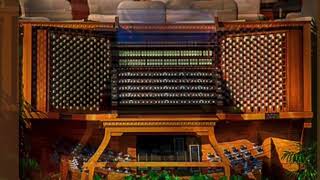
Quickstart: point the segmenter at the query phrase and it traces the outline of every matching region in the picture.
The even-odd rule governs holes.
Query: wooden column
[[[318,3],[314,6],[317,7],[317,15],[316,15],[318,31],[317,42],[317,64],[316,62],[317,68],[317,75],[316,80],[317,84],[316,93],[317,91],[317,96],[316,110],[317,114],[315,114],[315,116],[316,120],[313,121],[316,121],[320,119],[320,2],[316,0],[312,0]],[[317,132],[317,144],[319,144],[320,142],[320,124],[318,121],[315,126],[317,129],[314,131]],[[317,171],[320,172],[320,152],[318,149],[317,154]]]
[[[0,135],[0,141],[1,145],[0,152],[1,156],[0,179],[19,179],[18,152],[19,152],[18,145],[19,134],[18,115],[18,67],[18,38],[17,19],[19,11],[18,6],[18,1],[14,0],[0,0],[0,128],[1,126]]]

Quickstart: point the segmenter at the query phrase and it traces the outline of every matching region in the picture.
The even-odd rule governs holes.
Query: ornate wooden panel
[[[270,32],[261,32],[257,34],[250,34],[240,33],[232,35],[228,35],[222,39],[221,54],[222,68],[226,82],[227,91],[230,91],[231,100],[233,104],[243,112],[275,112],[286,111],[287,102],[286,99],[286,32]]]
[[[108,34],[93,33],[88,31],[74,32],[70,32],[62,29],[49,31],[50,44],[49,45],[50,54],[49,79],[50,89],[48,94],[49,96],[49,106],[51,111],[85,112],[95,112],[106,111],[111,107],[110,94],[110,78],[112,57],[111,56],[111,36]]]
[[[37,68],[36,73],[36,84],[37,90],[36,94],[37,102],[36,104],[39,111],[46,112],[47,110],[47,60],[47,31],[45,30],[38,30],[37,33],[37,53],[36,64]]]

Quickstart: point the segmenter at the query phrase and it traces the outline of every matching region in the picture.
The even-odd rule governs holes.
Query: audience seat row
[[[214,17],[217,16],[222,21],[247,20],[258,20],[264,18],[260,13],[260,0],[151,0],[145,1],[123,0],[87,0],[90,13],[87,20],[107,22],[113,21],[115,16],[119,16],[121,22],[141,23],[175,23],[194,22],[201,23],[214,22]],[[72,9],[70,0],[20,0],[21,12],[21,19],[52,21],[67,21],[72,20]]]

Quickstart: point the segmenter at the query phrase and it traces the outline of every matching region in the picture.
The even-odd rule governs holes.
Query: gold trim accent
[[[48,27],[56,27],[63,28],[80,29],[107,29],[114,30],[115,26],[114,23],[101,23],[83,22],[33,22],[20,20],[19,24],[21,25],[19,26],[32,25],[30,26]]]
[[[108,166],[113,166],[119,168],[123,167],[123,168],[127,167],[131,168],[140,167],[225,167],[225,164],[221,162],[206,162],[202,161],[204,162],[120,162],[110,163],[98,162],[96,166],[96,168],[102,168]]]
[[[255,21],[257,22],[224,22],[223,24],[223,28],[228,31],[231,31],[245,29],[252,29],[261,28],[259,29],[266,28],[279,28],[290,27],[299,26],[303,26],[306,24],[310,24],[310,21],[268,21],[264,22],[260,21]]]
[[[140,127],[147,127],[162,126],[215,126],[215,122],[209,122],[211,121],[205,122],[187,121],[178,122],[176,121],[171,122],[169,121],[162,121],[158,122],[152,121],[153,122],[147,121],[139,121],[135,122],[129,121],[123,122],[112,121],[114,122],[103,122],[103,125],[106,127],[133,127],[131,126]]]
[[[142,24],[144,25],[136,24],[123,24],[122,23],[121,28],[129,30],[136,30],[155,31],[206,31],[210,32],[215,31],[217,30],[215,24]]]
[[[217,26],[216,24],[210,23],[196,24],[187,23],[183,24],[120,24],[121,28],[129,30],[146,31],[176,31],[191,32],[191,31],[213,32],[218,31]],[[243,29],[260,29],[275,28],[279,28],[299,26],[303,26],[311,22],[309,21],[287,21],[283,22],[271,21],[264,22],[258,21],[260,22],[225,22],[221,23],[221,27],[222,27],[220,31],[235,31]],[[34,21],[20,20],[19,22],[20,26],[29,25],[33,26],[48,27],[56,27],[78,29],[99,29],[99,28],[116,30],[116,26],[115,22],[104,23],[96,22],[40,22]]]

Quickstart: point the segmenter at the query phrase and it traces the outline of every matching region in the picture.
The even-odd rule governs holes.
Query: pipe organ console
[[[308,72],[299,71],[300,67],[293,64],[305,65],[307,60],[303,56],[303,50],[295,49],[300,45],[289,45],[295,39],[299,43],[303,43],[301,38],[294,38],[295,34],[302,32],[296,26],[275,23],[274,27],[256,28],[246,27],[234,30],[192,30],[178,25],[170,32],[159,29],[159,31],[135,28],[128,25],[116,30],[102,30],[98,28],[88,29],[84,28],[80,29],[61,27],[50,27],[33,25],[29,31],[32,35],[32,42],[30,64],[31,78],[28,82],[33,88],[25,96],[31,96],[30,101],[35,108],[44,112],[75,113],[111,113],[111,111],[122,114],[159,113],[232,113],[236,112],[253,113],[306,112],[303,108],[293,108],[304,102],[302,98],[309,101],[310,97],[305,96],[289,98],[295,94],[302,94],[311,90],[308,86],[304,88],[294,86],[295,79],[288,76],[292,73],[297,73],[297,83],[303,85]],[[291,58],[289,54],[297,54]]]
[[[156,134],[193,133],[202,138],[201,150],[204,157],[211,147],[213,152],[208,153],[221,157],[221,162],[187,162],[148,164],[123,162],[116,166],[123,167],[159,166],[190,167],[223,167],[226,176],[230,176],[231,159],[224,154],[230,146],[225,141],[236,138],[232,131],[215,130],[215,126],[224,121],[259,120],[272,120],[259,122],[277,126],[277,119],[283,119],[288,121],[309,119],[313,117],[311,105],[311,22],[298,21],[278,22],[233,22],[216,24],[156,24],[150,25],[134,24],[94,23],[32,22],[22,21],[19,26],[23,33],[23,98],[38,112],[44,114],[39,121],[56,119],[100,122],[104,126],[105,134],[100,146],[95,154],[83,166],[82,177],[92,178],[95,168],[108,165],[98,161],[103,149],[107,147],[111,137],[130,134],[136,137],[138,133]],[[232,146],[234,150],[236,146],[252,148],[252,143],[236,144]],[[263,156],[271,157],[270,151],[261,151]],[[248,127],[256,128],[257,124],[248,123]],[[263,148],[271,148],[270,144],[263,144]],[[208,149],[205,142],[213,145]],[[236,159],[242,158],[238,155]]]

